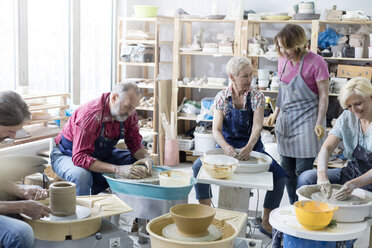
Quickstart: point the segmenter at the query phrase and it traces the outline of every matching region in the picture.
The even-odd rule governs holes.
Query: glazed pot
[[[76,186],[74,183],[70,182],[56,182],[52,184],[51,184],[49,188],[50,202],[51,213],[56,216],[67,216],[75,214],[76,210]]]

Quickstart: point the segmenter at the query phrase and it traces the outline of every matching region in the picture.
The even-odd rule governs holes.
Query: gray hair
[[[128,90],[132,90],[138,95],[136,96],[140,96],[140,91],[138,87],[135,83],[129,82],[123,82],[116,84],[111,92],[111,96],[113,94],[117,94],[119,97],[120,101],[124,99],[124,93],[130,91]]]
[[[251,67],[252,69],[252,65],[249,59],[245,57],[239,56],[233,56],[228,62],[226,66],[226,71],[228,75],[230,75],[237,76],[241,70],[247,66]]]
[[[22,98],[19,94],[13,91],[2,91],[0,94],[0,126],[16,126],[21,124],[25,121],[30,119],[30,112],[27,104]]]
[[[356,77],[351,79],[341,88],[339,96],[339,101],[341,106],[345,109],[347,108],[346,104],[346,100],[351,96],[355,94],[358,95],[362,96],[364,98],[368,98],[372,96],[372,85],[370,80],[366,78],[362,77]]]

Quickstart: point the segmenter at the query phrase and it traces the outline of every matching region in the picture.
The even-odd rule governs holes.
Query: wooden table
[[[24,129],[31,134],[31,136],[26,138],[20,139],[15,139],[14,142],[10,143],[4,143],[0,144],[0,149],[12,146],[28,143],[44,139],[51,138],[57,136],[60,131],[61,131],[61,127],[57,126],[51,126],[31,125],[27,125],[29,126],[24,126]]]

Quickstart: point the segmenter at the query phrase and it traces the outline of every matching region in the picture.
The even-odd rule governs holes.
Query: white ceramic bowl
[[[190,185],[190,182],[191,176],[187,173],[183,171],[171,170],[170,171],[166,171],[160,172],[158,176],[160,185],[161,186],[175,187],[186,186]]]
[[[228,177],[234,172],[238,165],[238,160],[232,157],[225,155],[206,155],[201,158],[204,170],[212,177],[221,179],[222,178],[226,178]]]
[[[271,157],[263,153],[252,151],[250,155],[252,157],[259,158],[258,163],[253,164],[248,161],[238,161],[238,165],[234,173],[256,173],[268,171],[272,162],[272,161]],[[205,152],[204,155],[220,155],[224,154],[224,151],[220,148],[215,148]],[[240,149],[235,149],[236,153],[240,151]]]
[[[338,206],[338,209],[334,213],[333,219],[334,219],[340,222],[357,222],[364,221],[365,218],[371,216],[372,206],[372,193],[362,189],[358,189],[353,190],[352,194],[362,198],[364,203],[359,205],[345,205],[333,204],[331,205]],[[319,191],[318,186],[316,185],[307,185],[303,186],[296,190],[296,194],[298,195],[299,200],[311,200],[311,194],[315,192]]]

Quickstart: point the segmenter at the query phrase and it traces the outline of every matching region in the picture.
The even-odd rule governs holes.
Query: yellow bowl
[[[239,161],[236,159],[232,157],[225,155],[206,155],[201,158],[204,170],[208,173],[211,177],[220,179],[229,177],[235,170],[237,168]]]
[[[331,222],[333,215],[334,211],[338,209],[338,207],[327,204],[322,202],[309,200],[299,201],[294,203],[296,217],[299,223],[305,228],[309,230],[315,230],[315,231],[324,229]]]

